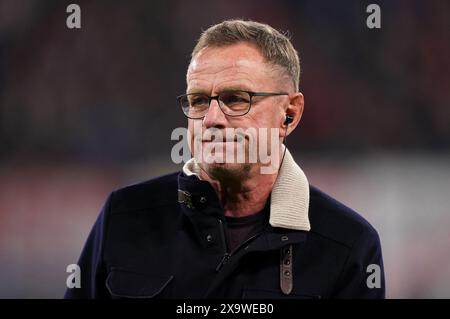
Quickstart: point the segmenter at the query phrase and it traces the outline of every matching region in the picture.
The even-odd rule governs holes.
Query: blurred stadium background
[[[76,262],[87,235],[108,193],[114,189],[179,169],[170,159],[172,129],[186,124],[174,98],[185,90],[185,74],[190,52],[201,30],[225,19],[237,17],[266,22],[281,30],[289,30],[302,61],[301,91],[305,94],[306,106],[302,124],[289,138],[289,147],[311,181],[366,217],[380,233],[384,255],[388,298],[437,298],[450,297],[450,112],[450,2],[442,0],[422,1],[298,1],[294,0],[206,1],[100,1],[0,0],[0,298],[60,298],[65,291],[66,265]],[[73,2],[81,6],[82,30],[69,30],[66,26],[66,6]],[[381,30],[371,30],[366,27],[366,6],[374,2],[381,6]]]

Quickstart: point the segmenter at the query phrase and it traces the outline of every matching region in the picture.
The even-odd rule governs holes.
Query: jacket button
[[[284,274],[286,277],[290,276],[290,271],[288,270],[286,270],[285,269]]]
[[[200,203],[204,204],[207,200],[206,197],[202,196],[200,199]]]
[[[211,242],[213,238],[212,235],[208,234],[206,237],[207,242]]]
[[[287,236],[282,236],[281,239],[281,241],[288,241],[289,239],[289,237]]]

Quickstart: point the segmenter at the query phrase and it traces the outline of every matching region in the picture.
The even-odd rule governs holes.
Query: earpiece
[[[286,114],[286,116],[285,120],[283,124],[286,125],[285,132],[283,140],[283,143],[285,146],[282,158],[280,163],[279,168],[280,170],[282,163],[283,163],[287,148],[287,133],[289,124],[293,122],[294,118],[293,116]]]
[[[286,118],[283,124],[286,125],[288,125],[293,122],[294,118],[290,115],[286,115]]]

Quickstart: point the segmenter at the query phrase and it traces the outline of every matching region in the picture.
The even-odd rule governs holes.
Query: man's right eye
[[[203,106],[208,104],[208,99],[205,97],[192,97],[189,101],[190,106],[193,107]]]

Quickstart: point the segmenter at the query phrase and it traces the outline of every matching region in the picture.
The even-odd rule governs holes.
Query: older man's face
[[[253,140],[259,143],[265,143],[266,151],[270,153],[272,142],[279,146],[280,138],[278,134],[276,141],[270,141],[271,128],[280,129],[285,117],[284,108],[289,102],[288,96],[271,96],[269,97],[254,97],[250,111],[243,116],[233,117],[225,115],[220,108],[217,101],[213,100],[208,111],[203,119],[189,119],[188,127],[191,139],[191,152],[198,158],[193,147],[194,142],[200,143],[204,154],[206,149],[212,149],[216,159],[220,157],[218,153],[222,152],[225,163],[209,162],[204,155],[203,160],[199,164],[208,174],[212,174],[216,171],[235,173],[247,171],[261,166],[258,155],[258,163],[249,163],[249,152],[254,152],[255,148],[249,149],[249,136],[245,141],[246,163],[237,163],[237,158],[230,158],[224,154],[232,148],[237,152],[239,142],[226,140],[226,129],[239,128],[251,133],[250,127],[256,129],[256,135],[252,136]],[[249,44],[241,43],[236,45],[221,47],[208,47],[200,51],[190,65],[187,74],[187,93],[204,93],[211,96],[215,96],[225,91],[234,90],[239,90],[257,92],[280,92],[289,90],[289,81],[280,75],[280,71],[264,61],[263,57],[257,48]],[[205,130],[214,128],[223,132],[224,140],[213,144],[202,136]],[[267,129],[268,140],[259,137],[261,129]],[[258,144],[258,150],[262,145]]]

